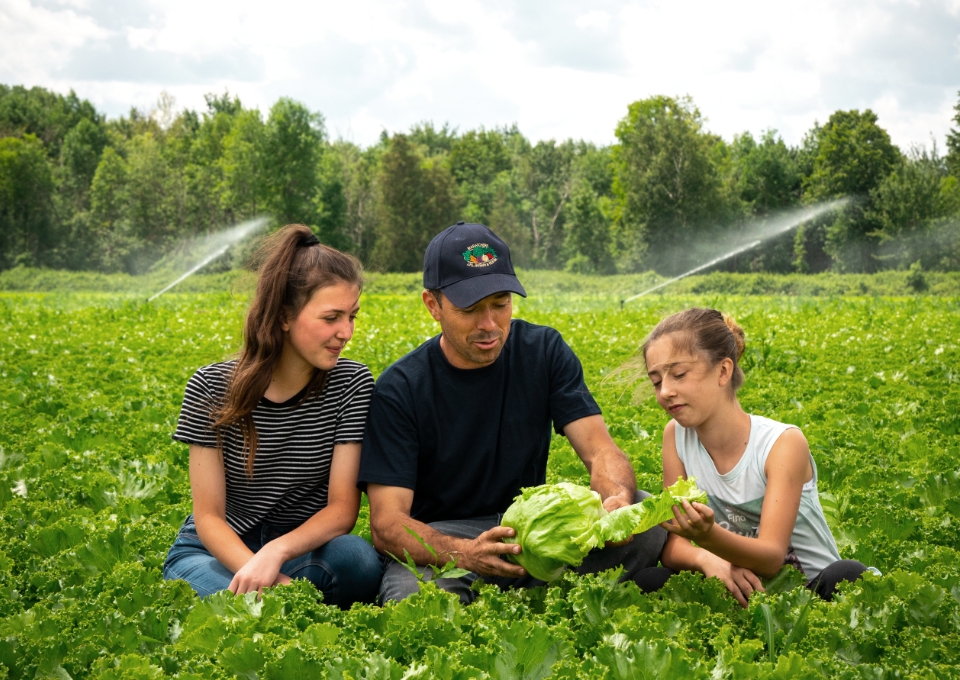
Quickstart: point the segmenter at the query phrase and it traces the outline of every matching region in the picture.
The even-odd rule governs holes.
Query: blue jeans
[[[348,534],[337,537],[317,549],[284,563],[280,572],[292,578],[305,578],[322,592],[325,603],[347,608],[354,602],[375,602],[382,575],[382,565],[378,555],[370,544],[358,536]],[[168,580],[185,579],[201,598],[226,589],[235,575],[214,558],[200,540],[191,514],[184,523],[163,565],[163,577]],[[279,527],[261,525],[239,536],[250,550],[256,553],[268,542],[296,528],[295,526]]]

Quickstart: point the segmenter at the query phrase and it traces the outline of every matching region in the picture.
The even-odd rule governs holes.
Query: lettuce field
[[[470,608],[428,584],[414,598],[382,608],[358,605],[346,612],[322,604],[313,588],[302,583],[269,591],[261,600],[220,594],[200,602],[184,582],[162,582],[159,566],[190,506],[186,447],[170,440],[186,379],[202,364],[223,359],[237,349],[246,298],[224,294],[172,294],[149,304],[120,295],[0,293],[0,678],[334,678],[373,679],[560,678],[960,678],[960,300],[942,297],[650,297],[621,309],[608,301],[567,298],[517,300],[517,316],[557,327],[579,355],[614,437],[634,463],[641,488],[660,487],[659,440],[666,417],[651,399],[638,406],[603,376],[624,361],[662,315],[693,304],[714,306],[734,315],[748,333],[742,403],[750,411],[802,426],[819,467],[821,499],[843,556],[875,566],[884,574],[846,585],[831,604],[814,599],[787,571],[743,610],[718,582],[687,574],[674,577],[662,591],[648,597],[610,573],[581,578],[566,575],[550,587],[506,594],[488,587]],[[366,295],[349,356],[367,363],[375,374],[436,331],[415,293],[406,296]],[[586,472],[564,440],[556,437],[547,481],[587,482]],[[367,533],[365,511],[355,531]]]

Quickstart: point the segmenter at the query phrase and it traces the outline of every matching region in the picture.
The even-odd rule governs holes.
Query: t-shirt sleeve
[[[550,378],[549,383],[549,407],[555,430],[558,434],[563,435],[563,429],[567,424],[584,417],[601,414],[601,410],[586,385],[581,362],[559,333],[555,331],[555,335],[548,340],[548,354]]]
[[[345,388],[338,408],[336,434],[334,444],[361,442],[364,436],[364,429],[370,406],[371,395],[374,387],[374,381],[371,373],[365,365],[360,365]]]
[[[200,369],[189,380],[185,389],[184,398],[176,429],[171,438],[177,441],[209,448],[216,448],[218,444],[215,430],[211,427],[212,423],[212,414],[220,400]]]
[[[388,373],[381,376],[373,392],[370,409],[362,445],[360,469],[358,479],[358,488],[365,491],[368,483],[372,483],[416,489],[419,449],[419,440],[411,395],[406,380],[395,378]]]

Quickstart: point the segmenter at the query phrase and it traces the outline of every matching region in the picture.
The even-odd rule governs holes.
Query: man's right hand
[[[482,576],[493,576],[511,578],[520,578],[527,574],[524,568],[506,561],[499,556],[505,554],[518,554],[522,551],[519,545],[503,543],[503,538],[516,536],[515,530],[509,527],[497,526],[481,534],[466,544],[461,558],[458,562],[458,566],[476,573]]]

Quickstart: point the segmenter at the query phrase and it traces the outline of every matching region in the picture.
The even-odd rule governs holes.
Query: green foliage
[[[518,266],[583,274],[611,274],[651,269],[675,275],[714,258],[785,207],[853,193],[862,200],[832,220],[809,223],[719,265],[725,270],[768,272],[869,271],[904,267],[919,258],[927,271],[960,270],[960,193],[956,129],[948,135],[946,159],[934,148],[901,158],[872,112],[840,111],[808,132],[799,148],[790,148],[770,129],[757,138],[745,132],[728,143],[707,131],[704,118],[689,98],[654,97],[632,103],[616,131],[618,142],[605,148],[574,139],[531,142],[515,126],[464,131],[423,122],[364,149],[344,140],[328,140],[321,115],[288,98],[279,98],[265,117],[230,93],[207,94],[205,111],[177,110],[172,96],[162,92],[155,107],[107,121],[88,101],[43,90],[0,85],[0,137],[4,142],[6,171],[0,172],[1,270],[21,265],[136,274],[188,260],[197,238],[262,214],[272,215],[274,227],[295,221],[309,225],[324,243],[355,254],[380,271],[416,271],[420,266],[419,244],[459,218],[486,223],[511,246],[513,260]],[[249,243],[218,259],[212,270],[240,266],[254,248]]]
[[[855,196],[862,202],[849,207],[826,229],[825,250],[842,270],[859,271],[871,271],[875,269],[874,255],[876,243],[872,236],[878,226],[871,215],[870,196],[901,159],[900,152],[892,143],[887,132],[878,125],[876,114],[868,109],[862,112],[856,110],[835,112],[818,132],[817,153],[813,161],[812,173],[804,179],[805,198],[811,201],[822,200],[843,196]]]
[[[577,678],[652,677],[783,678],[954,677],[960,664],[960,418],[959,329],[956,297],[761,297],[712,293],[644,297],[620,311],[616,295],[601,299],[602,286],[637,284],[639,277],[590,277],[551,272],[522,272],[524,282],[550,295],[517,301],[522,317],[557,327],[578,354],[614,438],[632,460],[640,486],[653,491],[661,482],[659,434],[668,417],[652,401],[635,407],[602,377],[627,359],[660,316],[695,304],[710,304],[732,314],[747,329],[746,382],[739,396],[748,411],[801,425],[818,464],[820,499],[843,556],[876,565],[884,574],[843,586],[832,604],[810,597],[798,572],[788,568],[742,610],[719,581],[683,573],[649,596],[614,572],[582,577],[567,572],[547,587],[505,592],[485,584],[469,608],[428,580],[416,596],[381,608],[359,604],[346,612],[323,604],[305,581],[267,591],[261,600],[219,594],[201,602],[185,583],[162,581],[161,562],[191,506],[185,447],[170,440],[185,383],[197,366],[224,358],[238,348],[246,297],[224,293],[174,294],[147,305],[141,297],[73,292],[0,294],[0,677],[213,678]],[[365,295],[348,356],[368,363],[375,375],[437,330],[413,288],[402,295]],[[553,439],[547,482],[586,483],[586,472],[565,438]],[[890,285],[880,278],[810,278],[825,286]],[[385,275],[372,282],[398,294],[406,284],[402,275]],[[225,285],[223,275],[188,285]],[[890,272],[902,293],[906,272]],[[365,511],[356,532],[369,531]]]
[[[960,178],[960,92],[958,92],[958,102],[954,107],[955,114],[952,120],[957,127],[951,128],[947,135],[946,143],[948,152],[946,160],[950,173],[955,177]]]
[[[40,266],[50,263],[48,259],[49,253],[56,240],[56,225],[53,207],[53,175],[46,159],[43,146],[36,136],[28,134],[21,138],[9,137],[0,139],[0,268],[8,268],[15,265]]]
[[[392,138],[388,149],[381,158],[379,181],[382,218],[377,227],[376,245],[371,257],[373,266],[382,271],[421,271],[423,266],[423,254],[427,245],[434,235],[459,220],[459,204],[452,175],[444,158],[423,159],[405,136],[397,134]]]
[[[642,262],[662,266],[660,259],[669,245],[682,241],[687,245],[699,235],[709,233],[726,210],[723,204],[720,178],[712,152],[717,140],[705,132],[703,118],[691,99],[659,96],[631,103],[625,118],[617,124],[616,135],[620,144],[614,148],[615,183],[614,193],[619,204],[616,240],[622,267],[634,271]],[[671,265],[677,274],[699,263],[679,255]]]

